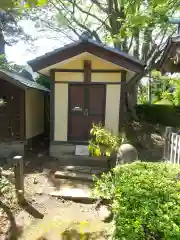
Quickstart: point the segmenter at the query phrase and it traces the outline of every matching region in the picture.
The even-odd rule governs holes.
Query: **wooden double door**
[[[68,136],[68,140],[71,141],[87,141],[89,138],[90,132],[91,127],[92,129],[92,123],[97,123],[102,122],[102,124],[104,124],[105,112],[105,85],[80,85],[74,84],[69,86],[69,113]]]

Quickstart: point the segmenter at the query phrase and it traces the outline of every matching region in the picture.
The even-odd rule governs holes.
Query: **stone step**
[[[106,172],[109,170],[106,168],[98,167],[94,167],[80,166],[66,165],[68,166],[64,166],[60,167],[60,170],[74,172],[86,173],[91,174],[100,174],[104,172]]]
[[[69,165],[78,166],[95,167],[108,168],[107,162],[107,158],[105,157],[99,157],[83,156],[67,155],[63,155],[59,157],[58,158],[60,165],[65,166]]]
[[[68,171],[56,171],[54,174],[54,175],[56,178],[67,179],[81,180],[86,181],[91,181],[93,180],[93,176],[91,174],[78,172]]]
[[[54,191],[49,194],[53,197],[62,198],[62,199],[74,201],[84,203],[91,203],[98,199],[96,199],[91,197],[91,189],[78,188],[66,187],[67,188],[62,188],[62,189],[58,191]]]

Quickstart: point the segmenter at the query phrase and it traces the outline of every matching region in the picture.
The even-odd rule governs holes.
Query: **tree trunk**
[[[127,108],[128,118],[138,119],[137,118],[135,107],[137,103],[137,83],[134,83],[131,87],[126,94],[127,103],[125,104],[127,104]]]
[[[4,36],[2,30],[0,32],[0,54],[5,54],[5,43]]]
[[[0,65],[4,63],[5,61],[6,63],[5,49],[5,41],[4,36],[2,30],[0,30]]]

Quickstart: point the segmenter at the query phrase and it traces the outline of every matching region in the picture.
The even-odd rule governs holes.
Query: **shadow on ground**
[[[50,219],[49,218],[48,222],[46,218],[46,222],[42,223],[42,222],[37,225],[32,226],[24,232],[21,239],[25,240],[29,240],[33,237],[34,240],[73,240],[103,240],[108,239],[108,232],[110,232],[110,225],[105,224],[99,221],[95,221],[69,222],[63,222],[58,220],[54,221],[53,220],[49,223]],[[43,228],[43,224],[48,224],[48,227],[45,229]],[[39,231],[36,231],[38,227]]]
[[[78,240],[82,239],[85,240],[96,240],[100,238],[104,238],[108,236],[103,232],[105,231],[98,232],[84,233],[80,233],[75,229],[71,229],[69,230],[65,230],[62,234],[62,235],[61,239],[64,240],[73,240],[71,239]]]
[[[18,238],[22,233],[22,229],[17,226],[15,220],[14,216],[9,206],[8,206],[4,203],[0,201],[0,209],[1,207],[7,216],[8,220],[10,224],[8,231],[8,235],[6,239],[11,240],[17,240]]]
[[[45,214],[43,214],[37,210],[37,209],[33,207],[33,205],[26,200],[21,204],[22,209],[23,209],[27,212],[32,216],[37,219],[43,219],[44,215]]]

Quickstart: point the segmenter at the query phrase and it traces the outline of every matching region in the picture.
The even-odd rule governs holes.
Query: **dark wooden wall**
[[[24,134],[25,128],[24,130],[25,109],[25,91],[6,81],[2,79],[0,79],[0,99],[2,98],[7,102],[2,106],[0,106],[0,141],[4,141],[19,140],[23,141],[24,139]]]

